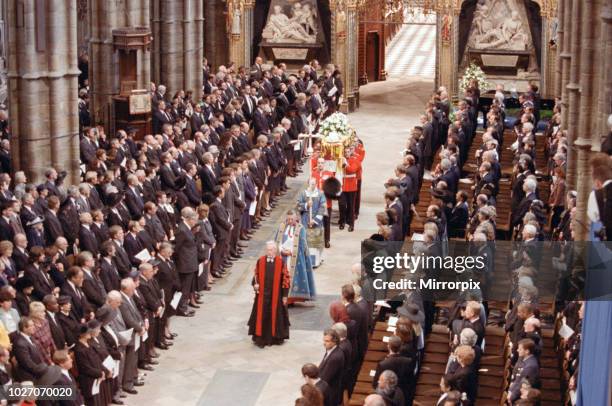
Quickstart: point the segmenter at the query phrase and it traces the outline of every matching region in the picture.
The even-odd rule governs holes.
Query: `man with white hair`
[[[517,226],[521,223],[524,216],[529,210],[533,201],[537,199],[537,181],[535,178],[530,176],[523,181],[523,189],[525,196],[519,204],[516,209],[512,211],[511,225],[513,228]]]
[[[270,345],[279,345],[289,338],[289,322],[287,306],[290,283],[290,277],[287,268],[278,252],[276,241],[267,241],[264,255],[257,260],[252,281],[255,297],[251,315],[248,323],[249,329],[248,334],[252,336],[253,343],[261,348]]]
[[[401,389],[397,386],[398,382],[398,377],[394,371],[390,370],[386,370],[381,373],[378,381],[378,385],[376,389],[376,393],[382,396],[386,404],[391,405],[405,405],[405,399]]]

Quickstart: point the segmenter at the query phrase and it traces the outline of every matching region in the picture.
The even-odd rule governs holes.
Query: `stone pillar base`
[[[348,112],[354,112],[356,109],[356,102],[355,95],[353,94],[349,94],[347,98],[348,100]]]

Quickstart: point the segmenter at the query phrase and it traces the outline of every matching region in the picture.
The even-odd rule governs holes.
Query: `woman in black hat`
[[[35,286],[29,276],[25,276],[17,279],[15,287],[16,291],[16,295],[15,300],[19,313],[22,317],[29,315],[29,307],[32,300],[31,295]]]
[[[91,406],[104,406],[108,405],[102,397],[102,385],[98,383],[106,377],[102,361],[90,343],[92,336],[92,329],[86,324],[81,324],[78,328],[78,339],[74,348],[74,353],[78,375],[77,379],[86,405]],[[97,390],[94,392],[94,383]]]

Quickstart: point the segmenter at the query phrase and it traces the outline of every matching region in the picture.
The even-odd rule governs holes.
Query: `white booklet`
[[[91,392],[92,395],[96,395],[100,393],[100,386],[101,382],[100,377],[93,382]]]
[[[136,257],[135,258],[143,262],[147,262],[152,258],[150,254],[147,249],[144,249],[134,256]]]
[[[170,303],[170,306],[174,309],[176,310],[180,301],[182,294],[181,292],[175,292],[175,293]]]

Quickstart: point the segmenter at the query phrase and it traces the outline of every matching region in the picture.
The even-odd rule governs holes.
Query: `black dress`
[[[100,393],[92,395],[92,387],[95,380],[104,376],[104,371],[102,362],[93,347],[84,345],[81,341],[77,341],[74,348],[75,359],[78,372],[78,376],[77,380],[86,406],[105,406],[109,404],[104,402],[102,395],[102,385],[100,385]]]
[[[99,337],[90,339],[90,345],[94,350],[102,362],[109,356],[114,359],[113,354],[110,353],[105,340],[101,333]],[[107,377],[100,385],[100,396],[104,404],[110,404],[112,401],[114,392],[117,388],[115,384],[115,379]],[[106,377],[108,373],[113,372],[103,367]]]

